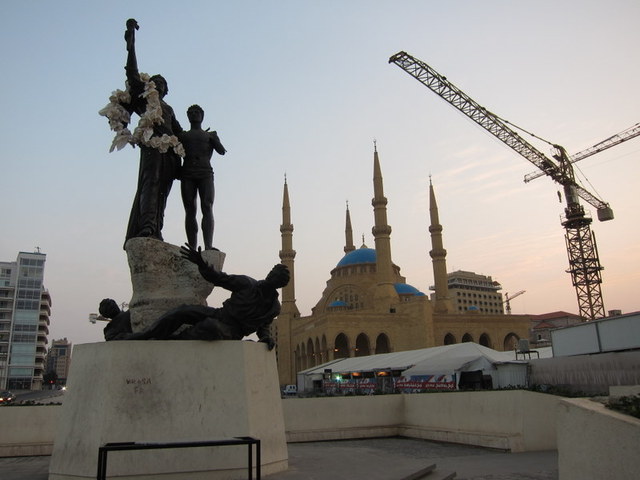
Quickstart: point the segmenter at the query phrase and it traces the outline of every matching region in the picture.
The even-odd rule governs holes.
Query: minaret
[[[353,238],[352,227],[348,203],[347,201],[346,214],[345,239],[345,245],[344,249],[345,255],[356,249],[353,243]]]
[[[374,173],[373,178],[374,196],[371,203],[374,208],[374,226],[372,230],[375,242],[377,279],[376,300],[388,304],[391,302],[395,303],[398,299],[393,283],[395,278],[391,256],[391,247],[390,240],[391,228],[387,222],[387,199],[384,195],[383,186],[383,182],[377,149],[374,141]]]
[[[429,208],[430,214],[430,225],[429,230],[431,237],[432,250],[429,252],[432,259],[435,289],[435,298],[434,313],[440,314],[453,313],[453,306],[448,291],[448,286],[446,260],[446,251],[443,246],[442,232],[443,228],[439,221],[439,216],[437,203],[432,183],[430,178],[429,190],[430,194],[430,204]]]
[[[292,339],[292,323],[294,319],[299,318],[300,314],[295,301],[295,285],[294,262],[296,253],[293,247],[293,226],[291,222],[291,212],[287,182],[285,176],[282,210],[282,223],[280,227],[282,248],[279,253],[281,263],[287,266],[290,272],[290,280],[287,286],[282,288],[281,311],[275,322],[275,336],[277,344],[277,361],[280,384],[283,385],[296,383],[296,377]]]

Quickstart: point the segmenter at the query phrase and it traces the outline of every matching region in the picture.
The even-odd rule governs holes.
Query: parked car
[[[283,395],[288,396],[297,395],[297,387],[298,386],[294,385],[289,384],[291,385],[286,385],[282,391]]]
[[[16,397],[12,392],[8,391],[4,391],[0,393],[0,404],[12,404]]]

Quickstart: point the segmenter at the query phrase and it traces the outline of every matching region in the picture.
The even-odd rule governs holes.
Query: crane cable
[[[493,115],[503,122],[539,140],[555,148],[555,144],[543,138],[538,136],[533,133],[528,131],[521,127],[499,116],[492,112],[491,112]]]
[[[555,148],[556,144],[553,143],[511,122],[491,112],[495,116],[500,120],[505,123],[545,143]],[[580,175],[584,180],[592,189],[598,196],[600,195],[583,171],[577,165],[573,164],[573,167],[578,171]],[[605,139],[602,143],[610,139]],[[562,195],[558,191],[559,196]],[[577,178],[579,184],[581,183]]]

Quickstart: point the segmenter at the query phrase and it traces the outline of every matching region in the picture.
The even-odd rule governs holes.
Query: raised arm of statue
[[[139,81],[139,75],[136,55],[135,50],[135,30],[139,30],[139,25],[135,19],[129,19],[126,23],[126,30],[124,36],[126,42],[126,46],[128,54],[126,67],[127,79],[130,81]]]

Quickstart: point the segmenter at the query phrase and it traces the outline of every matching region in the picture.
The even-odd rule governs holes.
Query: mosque
[[[471,309],[462,310],[454,306],[451,296],[454,289],[448,287],[453,275],[447,275],[446,258],[434,189],[430,182],[430,217],[431,255],[434,277],[434,292],[428,296],[409,284],[400,273],[400,267],[393,263],[390,240],[391,228],[387,221],[387,200],[384,195],[383,180],[377,148],[374,148],[373,183],[374,249],[363,244],[359,249],[354,246],[349,209],[347,205],[344,254],[332,270],[324,291],[309,316],[301,316],[295,301],[295,251],[293,247],[293,228],[290,202],[286,180],[283,195],[280,261],[291,269],[291,281],[282,291],[282,309],[273,326],[277,347],[278,368],[281,385],[296,383],[296,373],[334,359],[404,351],[470,341],[498,350],[513,349],[519,339],[529,337],[530,315],[505,315],[503,311]]]

